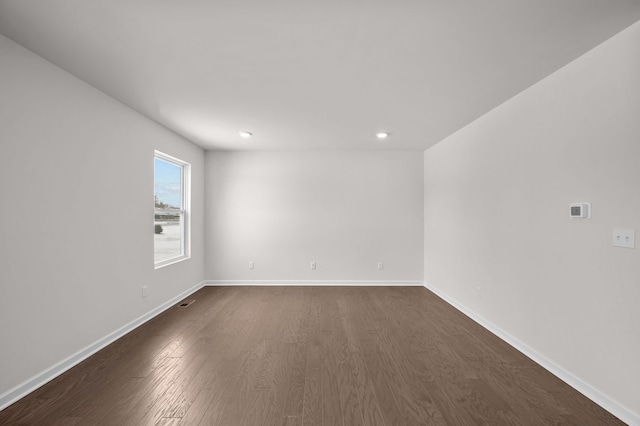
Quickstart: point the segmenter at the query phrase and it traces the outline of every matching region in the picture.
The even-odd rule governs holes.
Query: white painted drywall
[[[0,36],[0,196],[2,206],[0,230],[0,395],[197,284],[203,280],[204,154],[202,150],[161,127],[4,37]],[[153,166],[154,148],[192,163],[192,259],[154,271],[153,258]],[[141,298],[142,285],[149,285],[149,298]]]
[[[640,414],[640,248],[634,250],[611,247],[612,227],[640,229],[640,23],[636,24],[425,152],[425,281],[479,316],[491,322],[625,408]],[[593,216],[590,220],[569,219],[570,202],[592,202]]]
[[[423,174],[422,152],[410,151],[375,152],[371,151],[211,151],[206,153],[206,280],[422,280]],[[310,261],[317,261],[317,271],[310,270]],[[384,270],[377,270],[377,261],[384,261]],[[248,261],[255,261],[255,270],[248,269]]]

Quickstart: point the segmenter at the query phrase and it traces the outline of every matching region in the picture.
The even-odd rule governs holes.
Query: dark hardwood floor
[[[371,425],[611,425],[623,423],[422,287],[207,287],[188,298],[197,300],[187,307],[173,307],[0,413],[0,425],[87,425],[335,425],[348,426]]]

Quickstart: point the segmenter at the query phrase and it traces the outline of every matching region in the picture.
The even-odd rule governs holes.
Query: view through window
[[[183,259],[188,258],[188,201],[189,190],[188,186],[190,169],[189,164],[178,159],[156,151],[154,162],[154,199],[155,203],[154,238],[154,258],[156,267],[160,267]]]

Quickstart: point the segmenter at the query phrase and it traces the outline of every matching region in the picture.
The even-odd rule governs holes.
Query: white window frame
[[[181,240],[180,255],[159,261],[155,262],[155,242],[154,245],[154,265],[156,269],[176,263],[190,258],[191,247],[190,246],[190,210],[191,178],[191,167],[190,163],[184,161],[159,151],[154,150],[154,196],[155,194],[155,159],[159,159],[166,162],[179,166],[181,170],[181,210],[156,208],[154,203],[154,223],[156,214],[179,214],[181,218]]]

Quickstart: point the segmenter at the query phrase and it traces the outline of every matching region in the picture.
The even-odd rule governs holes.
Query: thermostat
[[[570,203],[570,218],[578,218],[589,219],[591,216],[591,207],[590,203]]]

